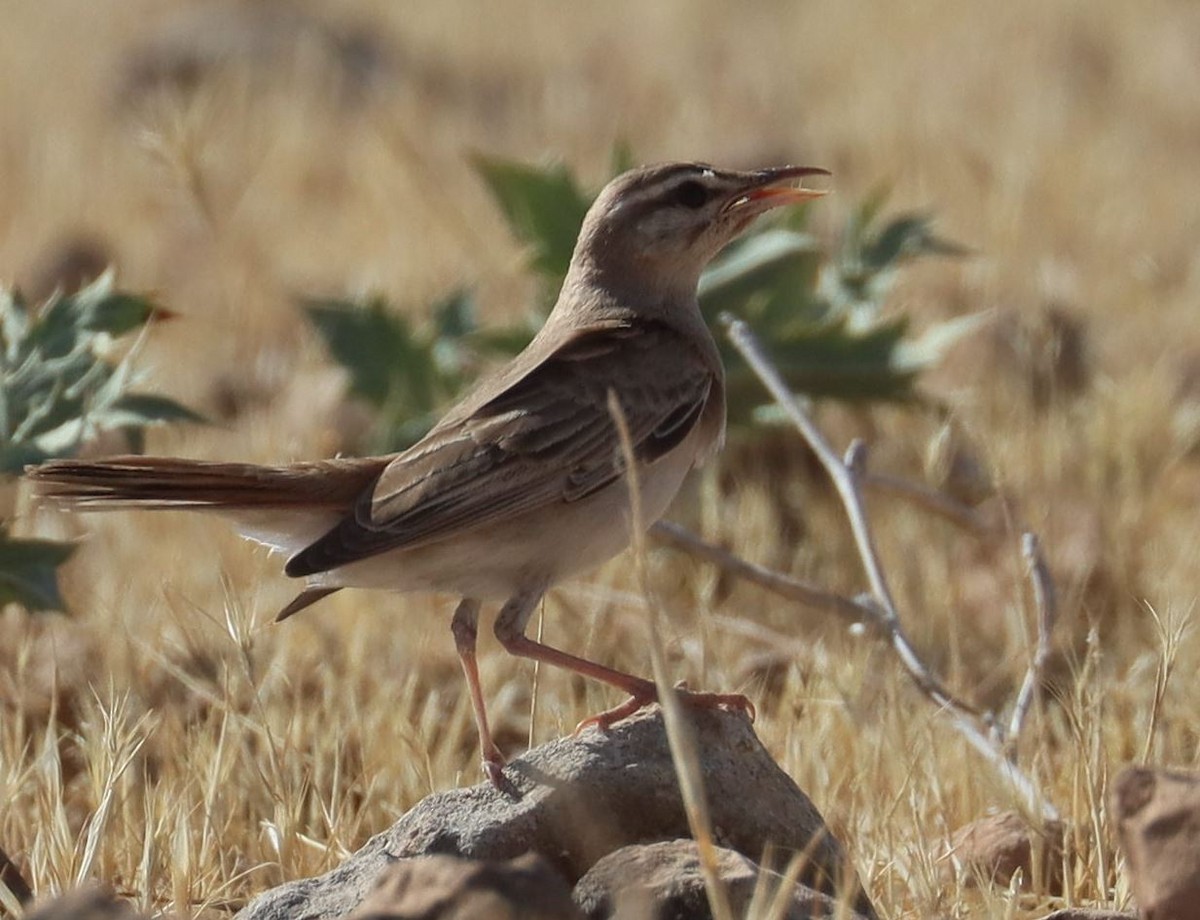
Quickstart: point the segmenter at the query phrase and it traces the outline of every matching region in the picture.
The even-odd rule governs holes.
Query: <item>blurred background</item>
[[[1200,157],[1200,6],[1183,0],[1017,0],[1002,4],[672,0],[594,4],[258,0],[254,2],[7,0],[0,11],[0,278],[37,298],[115,264],[121,287],[152,292],[177,318],[149,329],[138,362],[150,387],[194,406],[214,423],[152,431],[152,452],[274,463],[345,450],[361,413],[294,298],[378,293],[415,318],[454,288],[474,288],[483,326],[520,317],[536,293],[522,253],[470,161],[474,153],[568,166],[592,189],[608,178],[613,144],[626,143],[639,162],[686,158],[741,168],[789,162],[829,167],[834,193],[812,209],[811,230],[831,243],[865,197],[887,188],[887,208],[932,214],[939,233],[971,250],[964,259],[923,261],[902,273],[886,304],[919,328],[985,310],[987,327],[958,344],[922,384],[942,409],[822,407],[821,419],[841,446],[852,433],[871,440],[880,466],[920,479],[947,417],[1013,517],[1005,541],[983,548],[911,512],[880,505],[883,546],[914,633],[947,678],[986,704],[1006,699],[1025,666],[1031,618],[1015,547],[1020,524],[1041,532],[1064,598],[1064,676],[1100,641],[1121,725],[1095,724],[1114,760],[1141,750],[1188,762],[1197,756],[1195,714],[1168,733],[1142,738],[1165,636],[1191,613],[1196,597],[1200,423],[1200,200],[1193,180]],[[290,594],[271,564],[216,524],[173,517],[118,517],[52,524],[61,534],[94,536],[68,569],[80,656],[154,703],[220,680],[227,622],[264,621]],[[656,568],[677,615],[676,656],[714,688],[773,686],[783,707],[763,732],[866,863],[897,842],[873,824],[872,808],[908,781],[878,766],[876,793],[852,789],[836,768],[854,743],[896,745],[906,764],[908,723],[886,724],[881,743],[858,720],[872,696],[906,692],[871,680],[867,652],[830,662],[821,649],[845,638],[804,631],[771,599],[675,559]],[[279,719],[294,719],[295,699],[323,700],[350,723],[374,697],[401,700],[387,715],[407,727],[353,730],[357,775],[389,776],[391,802],[474,775],[469,718],[462,706],[446,624],[450,602],[357,595],[315,609],[294,629],[258,635],[263,671],[281,680]],[[685,497],[681,515],[742,554],[850,593],[862,582],[838,513],[790,441],[726,464],[718,505]],[[628,608],[620,562],[550,606],[554,641],[642,670],[637,616],[596,646],[595,618]],[[950,783],[929,826],[933,835],[1000,797],[962,761],[921,764]],[[520,748],[531,708],[527,673],[492,656],[484,680],[502,687],[498,718]],[[789,633],[811,651],[755,670],[762,643],[717,627],[727,615]],[[605,698],[563,680],[548,689],[573,701],[532,736],[551,737]],[[347,845],[380,824],[378,787],[354,801]],[[330,857],[291,852],[282,874],[318,869]],[[866,871],[877,894],[913,881]],[[24,640],[48,626],[8,620],[4,628]],[[288,832],[322,833],[300,809]],[[396,766],[396,731],[418,766]],[[165,649],[150,655],[131,634],[142,629]],[[1045,768],[1069,787],[1077,762]],[[445,685],[441,704],[410,702]],[[306,745],[303,721],[289,721],[296,745]],[[1172,652],[1200,665],[1194,642]],[[456,705],[450,742],[440,713]],[[191,714],[179,724],[185,734],[208,717]],[[262,813],[249,793],[243,817]],[[66,660],[62,635],[49,659]]]
[[[1178,181],[1200,138],[1197,110],[1187,92],[1200,66],[1196,14],[1187,3],[1156,3],[1152,13],[1115,3],[1016,3],[992,10],[931,1],[883,8],[857,3],[764,3],[736,11],[716,3],[615,4],[597,8],[514,1],[482,10],[472,4],[133,2],[9,4],[3,38],[3,168],[0,273],[35,294],[71,266],[117,264],[124,286],[152,289],[186,318],[161,344],[203,346],[204,360],[172,362],[169,385],[202,391],[229,374],[247,388],[271,387],[276,366],[302,363],[289,293],[379,289],[400,305],[420,305],[464,282],[482,287],[485,310],[502,318],[528,298],[515,248],[467,161],[471,152],[567,163],[594,185],[606,178],[611,145],[622,139],[640,160],[696,159],[741,166],[790,161],[824,164],[835,172],[835,196],[819,212],[833,227],[865,193],[886,184],[896,207],[928,209],[946,233],[979,254],[959,269],[938,268],[904,303],[935,315],[994,307],[1026,316],[1053,305],[1086,325],[1104,321],[1092,342],[1105,370],[1126,371],[1188,347],[1186,313],[1197,234],[1194,203]]]

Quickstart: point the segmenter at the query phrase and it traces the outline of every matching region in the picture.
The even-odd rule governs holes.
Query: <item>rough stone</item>
[[[1036,883],[1039,890],[1056,893],[1061,891],[1064,832],[1061,822],[1052,822],[1043,829],[1036,828],[1017,812],[1008,811],[986,816],[959,828],[952,837],[951,852],[961,869],[965,881],[979,880],[1007,886],[1017,872],[1021,873],[1023,887],[1028,889]]]
[[[1126,855],[1131,890],[1143,916],[1151,920],[1193,920],[1200,917],[1200,776],[1194,773],[1145,768],[1128,768],[1118,776],[1113,796],[1113,806],[1121,845]]]
[[[504,771],[508,787],[503,791],[486,784],[430,795],[338,867],[323,876],[287,883],[256,898],[237,916],[242,920],[325,920],[346,915],[362,901],[375,878],[393,861],[433,853],[502,862],[530,851],[542,855],[572,884],[601,858],[623,846],[690,836],[661,715],[655,708],[616,725],[607,733],[592,730],[538,747],[512,762]],[[801,851],[809,855],[802,882],[817,890],[835,894],[839,884],[858,887],[856,874],[812,802],[774,762],[742,714],[703,710],[690,716],[717,844],[757,860],[770,844],[782,863]],[[860,893],[851,899],[861,914],[875,916],[870,902]]]
[[[26,915],[26,920],[139,920],[144,916],[136,913],[127,903],[116,898],[108,888],[93,885],[73,890],[37,905]]]
[[[572,900],[569,885],[540,857],[530,854],[505,862],[486,862],[447,856],[427,856],[403,860],[386,869],[370,894],[349,920],[583,920]]]
[[[663,918],[687,918],[691,920],[712,920],[697,844],[688,839],[626,846],[601,858],[576,885],[573,898],[589,920],[659,920]],[[736,916],[746,916],[760,875],[767,872],[743,855],[728,849],[718,848],[718,874],[725,889],[731,909]],[[851,910],[838,914],[838,904],[830,897],[800,884],[795,884],[781,912],[770,914],[783,920],[806,920],[838,916],[853,920],[863,916]],[[768,872],[772,894],[784,880],[778,873]]]

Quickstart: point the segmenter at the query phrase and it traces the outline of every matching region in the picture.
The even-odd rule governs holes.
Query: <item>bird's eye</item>
[[[708,190],[699,182],[695,180],[689,180],[680,184],[675,191],[675,199],[677,204],[690,209],[697,209],[703,206],[709,199]]]

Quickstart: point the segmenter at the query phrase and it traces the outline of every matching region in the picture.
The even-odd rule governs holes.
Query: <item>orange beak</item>
[[[805,188],[801,185],[783,184],[812,175],[832,175],[829,171],[820,167],[786,166],[756,172],[747,187],[740,193],[733,196],[725,207],[726,211],[746,209],[750,213],[757,214],[777,207],[799,203],[827,195],[829,190]]]

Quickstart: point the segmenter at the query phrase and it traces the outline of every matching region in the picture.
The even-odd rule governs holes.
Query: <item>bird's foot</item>
[[[657,693],[652,689],[646,693],[639,692],[633,695],[624,703],[584,719],[576,726],[574,734],[578,735],[588,728],[593,726],[598,728],[602,731],[606,731],[614,724],[630,716],[651,704],[657,701]]]
[[[743,694],[727,694],[690,691],[682,688],[677,688],[677,694],[681,704],[688,707],[698,709],[720,709],[743,712],[752,723],[756,720],[756,708],[751,700]]]
[[[494,744],[484,749],[481,764],[484,773],[491,784],[497,789],[503,791],[508,787],[503,774],[503,769],[507,762],[504,756]]]
[[[696,709],[721,709],[743,711],[752,723],[756,718],[756,708],[750,699],[741,694],[727,694],[691,691],[681,684],[675,688],[678,701],[684,706]],[[648,683],[647,688],[638,690],[625,702],[615,707],[582,720],[575,728],[576,735],[593,726],[605,732],[613,725],[657,701],[657,691],[653,684]]]

